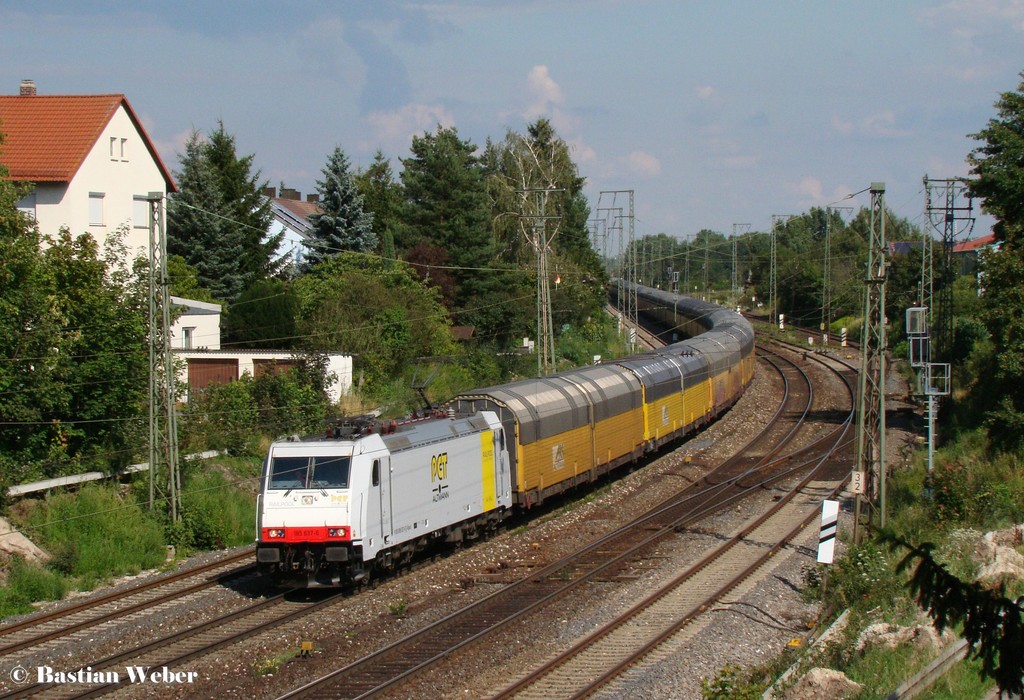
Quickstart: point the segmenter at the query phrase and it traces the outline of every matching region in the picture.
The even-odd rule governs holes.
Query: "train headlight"
[[[334,527],[328,528],[328,537],[335,538],[343,538],[347,537],[348,533],[348,528],[343,526],[341,527]]]
[[[267,532],[269,538],[283,538],[285,534],[284,529],[269,529]]]

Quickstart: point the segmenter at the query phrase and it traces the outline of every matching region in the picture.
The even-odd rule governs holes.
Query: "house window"
[[[127,161],[126,148],[127,138],[120,138],[120,159],[123,161]]]
[[[132,224],[133,228],[140,229],[149,229],[150,208],[150,204],[148,200],[145,196],[135,195],[133,197]]]
[[[109,137],[109,155],[112,160],[116,159],[117,155],[116,150],[118,141],[117,137]]]
[[[30,192],[18,201],[16,205],[17,210],[31,218],[33,222],[36,221],[36,192]]]
[[[193,344],[195,327],[183,327],[182,332],[182,349],[193,349]]]
[[[104,197],[104,193],[89,192],[89,225],[94,226],[104,226],[104,213],[103,209]]]

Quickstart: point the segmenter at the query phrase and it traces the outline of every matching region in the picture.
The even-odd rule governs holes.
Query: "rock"
[[[785,693],[784,697],[788,700],[830,700],[853,697],[862,690],[863,686],[847,678],[844,673],[832,669],[822,668],[813,668]]]
[[[19,556],[30,562],[42,563],[47,561],[51,558],[49,554],[37,546],[21,533],[14,530],[7,520],[0,516],[0,551],[11,556]]]
[[[978,567],[976,578],[982,583],[996,585],[1012,580],[1024,580],[1024,557],[1014,548],[1020,545],[1024,536],[1024,526],[1017,525],[1006,530],[990,532],[978,541],[973,554]]]
[[[889,624],[879,623],[870,626],[863,631],[858,639],[856,648],[859,652],[863,652],[870,646],[882,646],[888,649],[896,649],[910,644],[926,650],[937,651],[954,639],[953,633],[947,629],[941,634],[931,625],[920,625],[905,627],[901,627]]]

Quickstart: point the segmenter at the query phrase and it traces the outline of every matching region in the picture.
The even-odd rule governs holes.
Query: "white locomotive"
[[[322,438],[274,442],[265,461],[258,504],[257,562],[259,570],[279,584],[310,587],[346,585],[359,582],[375,569],[387,571],[410,561],[417,552],[442,542],[455,543],[476,538],[498,527],[512,503],[508,449],[502,426],[494,412],[481,412],[469,417],[454,418],[443,414],[401,425],[391,423],[378,427],[368,421],[333,428]]]

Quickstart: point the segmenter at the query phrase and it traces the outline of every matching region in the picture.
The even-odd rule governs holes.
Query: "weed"
[[[267,659],[255,661],[252,667],[255,675],[260,676],[270,676],[275,674],[289,661],[299,655],[300,651],[297,649],[292,649],[277,654]]]

